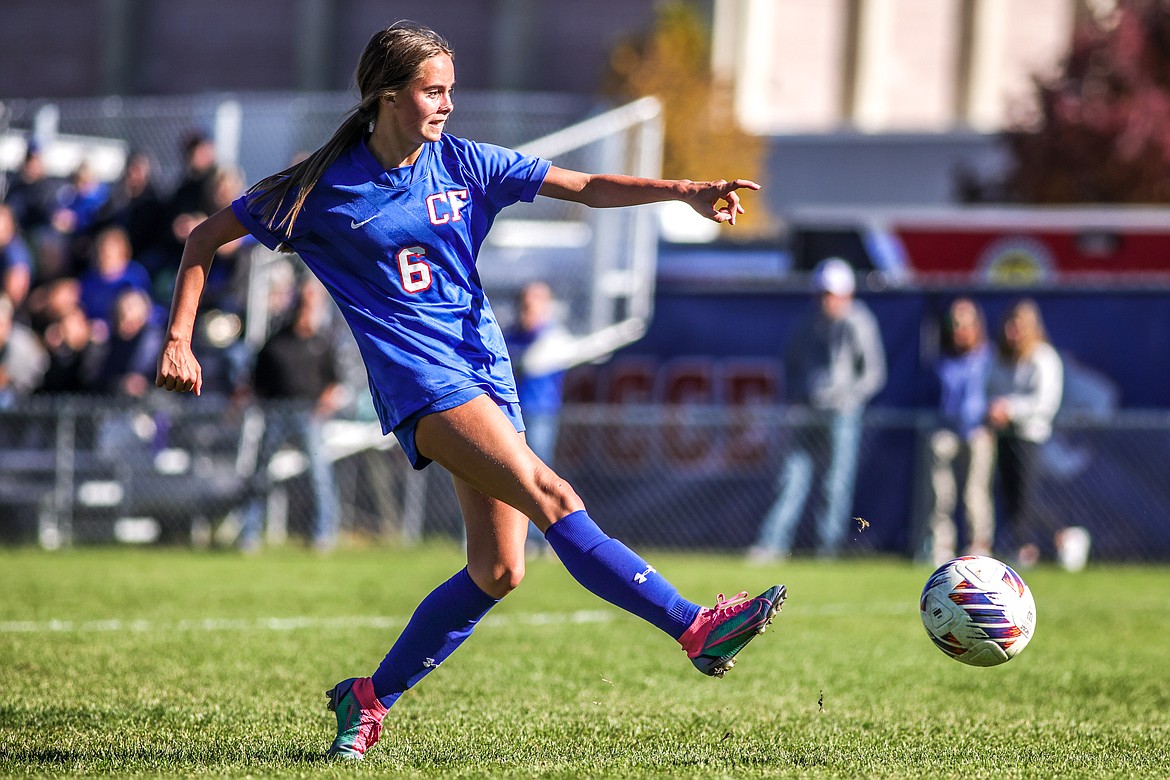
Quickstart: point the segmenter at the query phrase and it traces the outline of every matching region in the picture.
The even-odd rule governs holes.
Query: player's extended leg
[[[392,706],[399,696],[444,662],[469,636],[487,611],[519,584],[524,574],[524,542],[528,519],[511,507],[479,492],[458,478],[453,478],[455,489],[467,527],[468,565],[429,594],[417,608],[408,624],[372,677],[375,694],[385,707]]]
[[[756,633],[760,634],[779,608],[785,594],[783,586],[776,586],[755,598],[721,599],[714,609],[703,609],[681,597],[674,585],[622,543],[606,535],[588,515],[579,497],[563,479],[533,454],[492,399],[482,396],[454,409],[423,418],[416,432],[416,443],[422,453],[440,463],[470,487],[518,509],[536,523],[571,575],[591,592],[662,629],[682,644],[695,666],[708,675],[720,675],[733,664],[731,659]]]
[[[330,756],[358,759],[380,738],[382,720],[388,710],[405,691],[443,663],[470,635],[478,622],[499,600],[486,593],[475,584],[465,567],[435,589],[419,604],[407,625],[372,676],[345,680],[327,692],[330,708],[337,713],[337,735],[328,752]]]
[[[529,520],[517,510],[472,488],[457,477],[453,480],[467,528],[468,565],[429,594],[416,609],[409,622],[371,678],[348,679],[329,690],[330,706],[337,714],[337,735],[328,752],[332,756],[360,759],[379,738],[385,713],[405,691],[439,666],[469,637],[479,621],[500,599],[518,585],[524,574],[524,542]]]

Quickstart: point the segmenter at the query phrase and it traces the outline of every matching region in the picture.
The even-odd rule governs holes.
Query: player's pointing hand
[[[760,190],[760,185],[750,180],[737,179],[732,181],[721,180],[709,182],[696,183],[699,188],[687,201],[700,215],[719,223],[728,223],[734,226],[737,215],[745,212],[736,189]]]

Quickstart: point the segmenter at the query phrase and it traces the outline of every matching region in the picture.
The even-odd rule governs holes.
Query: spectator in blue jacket
[[[566,348],[572,338],[555,317],[555,298],[549,286],[540,280],[523,285],[517,296],[514,324],[504,334],[523,414],[526,441],[531,450],[547,465],[554,465],[562,400],[563,381],[571,351]],[[534,524],[529,524],[528,553],[548,552],[549,548]]]
[[[934,367],[939,386],[938,426],[930,436],[930,556],[936,566],[956,556],[958,537],[955,515],[960,487],[967,532],[964,554],[991,555],[995,526],[993,488],[996,438],[985,422],[988,408],[987,383],[992,354],[987,338],[984,318],[976,304],[970,298],[959,298],[951,304],[942,329],[942,356]]]
[[[93,389],[98,392],[142,399],[152,387],[157,355],[163,340],[162,326],[152,318],[153,304],[148,294],[143,290],[133,287],[125,287],[117,296],[112,307],[110,334],[102,346],[102,359]]]
[[[81,277],[81,304],[90,319],[109,325],[116,297],[126,288],[133,288],[149,293],[151,286],[150,276],[144,267],[132,258],[130,242],[126,231],[119,227],[108,227],[97,235],[92,252],[92,268]]]
[[[525,434],[529,447],[548,465],[554,461],[565,370],[561,348],[570,338],[554,315],[555,301],[551,288],[542,281],[527,283],[516,297],[516,320],[505,336],[526,427]]]

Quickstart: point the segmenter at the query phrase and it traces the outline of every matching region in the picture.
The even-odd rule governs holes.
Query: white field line
[[[107,633],[161,633],[238,631],[242,632],[347,629],[364,629],[385,630],[403,627],[408,619],[403,616],[348,616],[326,617],[295,616],[291,617],[185,619],[177,621],[127,620],[114,619],[82,621],[65,620],[25,621],[0,621],[0,634]],[[624,617],[617,609],[503,615],[488,615],[480,628],[500,628],[514,626],[534,627],[573,624],[604,623]],[[831,604],[812,609],[801,610],[800,614],[819,617],[913,614],[913,606],[892,602],[861,607],[855,604]]]

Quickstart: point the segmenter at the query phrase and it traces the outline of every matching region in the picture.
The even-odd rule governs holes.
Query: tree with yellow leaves
[[[716,179],[730,175],[765,183],[761,178],[765,148],[764,140],[745,131],[735,121],[731,86],[715,77],[711,67],[711,35],[693,4],[684,0],[675,0],[660,5],[652,29],[618,43],[612,52],[604,91],[624,101],[653,95],[662,102],[664,117],[664,178]],[[769,220],[761,198],[756,200],[737,223],[739,239],[761,235]]]

